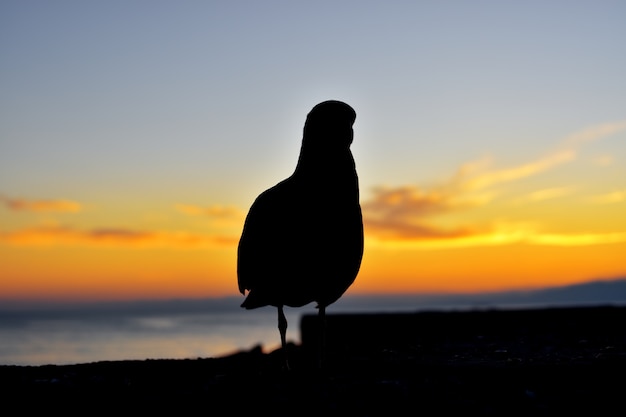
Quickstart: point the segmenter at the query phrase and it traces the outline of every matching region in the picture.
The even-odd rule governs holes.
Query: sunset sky
[[[81,300],[192,298],[237,295],[236,247],[247,210],[260,192],[291,174],[296,165],[306,113],[317,103],[330,98],[346,101],[357,111],[353,152],[359,173],[366,242],[361,271],[349,294],[467,292],[536,288],[626,276],[626,2],[620,1],[283,1],[57,1],[5,0],[0,2],[0,300]]]

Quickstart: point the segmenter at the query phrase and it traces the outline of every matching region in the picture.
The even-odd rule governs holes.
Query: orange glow
[[[238,295],[236,280],[236,250],[234,246],[217,250],[187,250],[153,249],[145,250],[77,248],[12,248],[3,252],[3,258],[8,260],[1,271],[1,298],[28,299],[71,299],[84,300],[163,298],[190,298]],[[360,273],[349,294],[399,293],[470,292],[541,288],[545,286],[570,284],[598,278],[624,276],[626,271],[623,261],[626,243],[589,246],[547,246],[518,244],[464,248],[416,250],[406,249],[367,248]]]
[[[74,299],[85,300],[206,297],[236,294],[235,269],[235,256],[232,251],[172,250],[83,249],[79,248],[67,249],[18,248],[3,252],[11,257],[0,274],[1,289],[0,298],[33,298]]]
[[[348,293],[359,294],[396,293],[475,292],[532,289],[626,276],[626,224],[623,173],[605,153],[600,164],[596,158],[572,167],[564,174],[548,176],[549,172],[579,163],[581,145],[626,129],[625,121],[593,127],[564,139],[557,150],[507,167],[494,167],[490,158],[464,164],[440,183],[427,185],[411,184],[368,187],[362,194],[366,247],[360,274]],[[208,297],[238,295],[236,268],[237,243],[247,210],[233,205],[212,204],[207,206],[172,201],[168,207],[148,201],[75,202],[61,199],[32,199],[2,197],[0,209],[0,299],[68,299],[85,300]]]
[[[382,250],[378,249],[367,251],[362,270],[356,282],[350,291],[356,293],[403,293],[462,292],[473,293],[486,291],[519,290],[571,284],[599,278],[625,276],[626,268],[623,262],[623,253],[626,253],[626,244],[591,247],[582,247],[534,246],[522,244],[493,247],[483,247],[417,251],[409,250]]]

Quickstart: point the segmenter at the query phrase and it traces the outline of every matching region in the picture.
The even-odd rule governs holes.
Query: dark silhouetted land
[[[103,362],[58,366],[0,366],[0,393],[4,407],[24,413],[31,411],[82,415],[103,412],[122,414],[174,411],[177,415],[206,414],[302,416],[306,415],[387,416],[410,415],[533,415],[564,415],[568,413],[602,415],[623,413],[626,388],[626,307],[609,306],[520,310],[495,310],[452,312],[423,312],[412,314],[351,314],[327,316],[327,359],[324,370],[316,370],[317,315],[304,316],[301,323],[302,344],[289,344],[292,371],[281,371],[282,355],[277,351],[264,354],[260,347],[219,358]]]

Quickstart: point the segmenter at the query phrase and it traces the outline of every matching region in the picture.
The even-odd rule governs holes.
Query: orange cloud
[[[374,189],[372,199],[363,203],[362,208],[364,215],[364,222],[368,232],[384,239],[416,239],[447,238],[471,235],[473,231],[468,228],[459,228],[455,230],[446,230],[435,227],[426,223],[424,218],[470,206],[469,202],[459,202],[451,195],[442,190],[425,190],[412,186],[404,186],[395,188],[379,187]]]
[[[517,227],[496,228],[490,225],[469,226],[465,225],[443,227],[436,225],[434,218],[454,212],[482,207],[493,199],[495,192],[488,189],[492,186],[520,180],[546,171],[575,159],[578,149],[582,144],[626,129],[626,121],[592,127],[570,136],[562,142],[565,148],[533,161],[509,168],[489,170],[490,161],[485,159],[462,165],[453,176],[442,184],[428,189],[416,186],[378,187],[373,190],[373,196],[362,204],[365,225],[368,233],[374,242],[394,242],[421,247],[449,247],[506,244],[520,242],[566,246],[618,242],[622,235],[560,235],[556,234],[546,235]],[[572,187],[554,187],[537,191],[517,200],[538,201],[565,196],[573,192]],[[624,197],[621,191],[596,199],[603,202],[621,201]]]
[[[596,233],[544,233],[527,224],[511,224],[503,223],[494,225],[487,230],[479,231],[465,235],[449,236],[444,239],[424,239],[388,240],[375,238],[369,241],[373,246],[392,249],[447,249],[469,247],[490,246],[514,244],[526,244],[536,246],[568,247],[602,245],[607,244],[626,243],[626,232]]]
[[[621,243],[626,242],[626,232],[617,232],[613,233],[592,233],[570,234],[540,234],[528,237],[528,242],[534,244],[540,245],[561,246],[583,246],[607,244]]]
[[[25,246],[38,245],[92,245],[134,247],[140,248],[145,247],[160,247],[191,248],[209,246],[237,245],[238,237],[206,235],[200,235],[183,232],[164,232],[142,231],[119,228],[103,228],[88,230],[78,230],[70,227],[56,226],[42,226],[0,233],[0,241],[8,244]]]
[[[81,204],[73,201],[65,200],[37,200],[11,199],[3,197],[0,199],[7,208],[14,211],[37,212],[79,212],[82,208]]]

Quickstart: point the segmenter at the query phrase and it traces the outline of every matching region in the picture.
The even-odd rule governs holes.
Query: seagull
[[[324,326],[326,307],[338,300],[356,279],[362,262],[364,237],[362,215],[359,199],[358,177],[353,156],[350,149],[354,136],[353,129],[356,113],[352,107],[342,101],[328,100],[315,105],[306,116],[299,157],[293,174],[260,194],[253,202],[246,217],[238,246],[237,259],[237,274],[239,291],[246,297],[240,307],[254,309],[266,306],[276,307],[278,312],[278,327],[285,359],[284,368],[289,369],[286,346],[287,321],[284,312],[284,306],[299,307],[315,302],[320,320],[320,356],[325,344]]]

